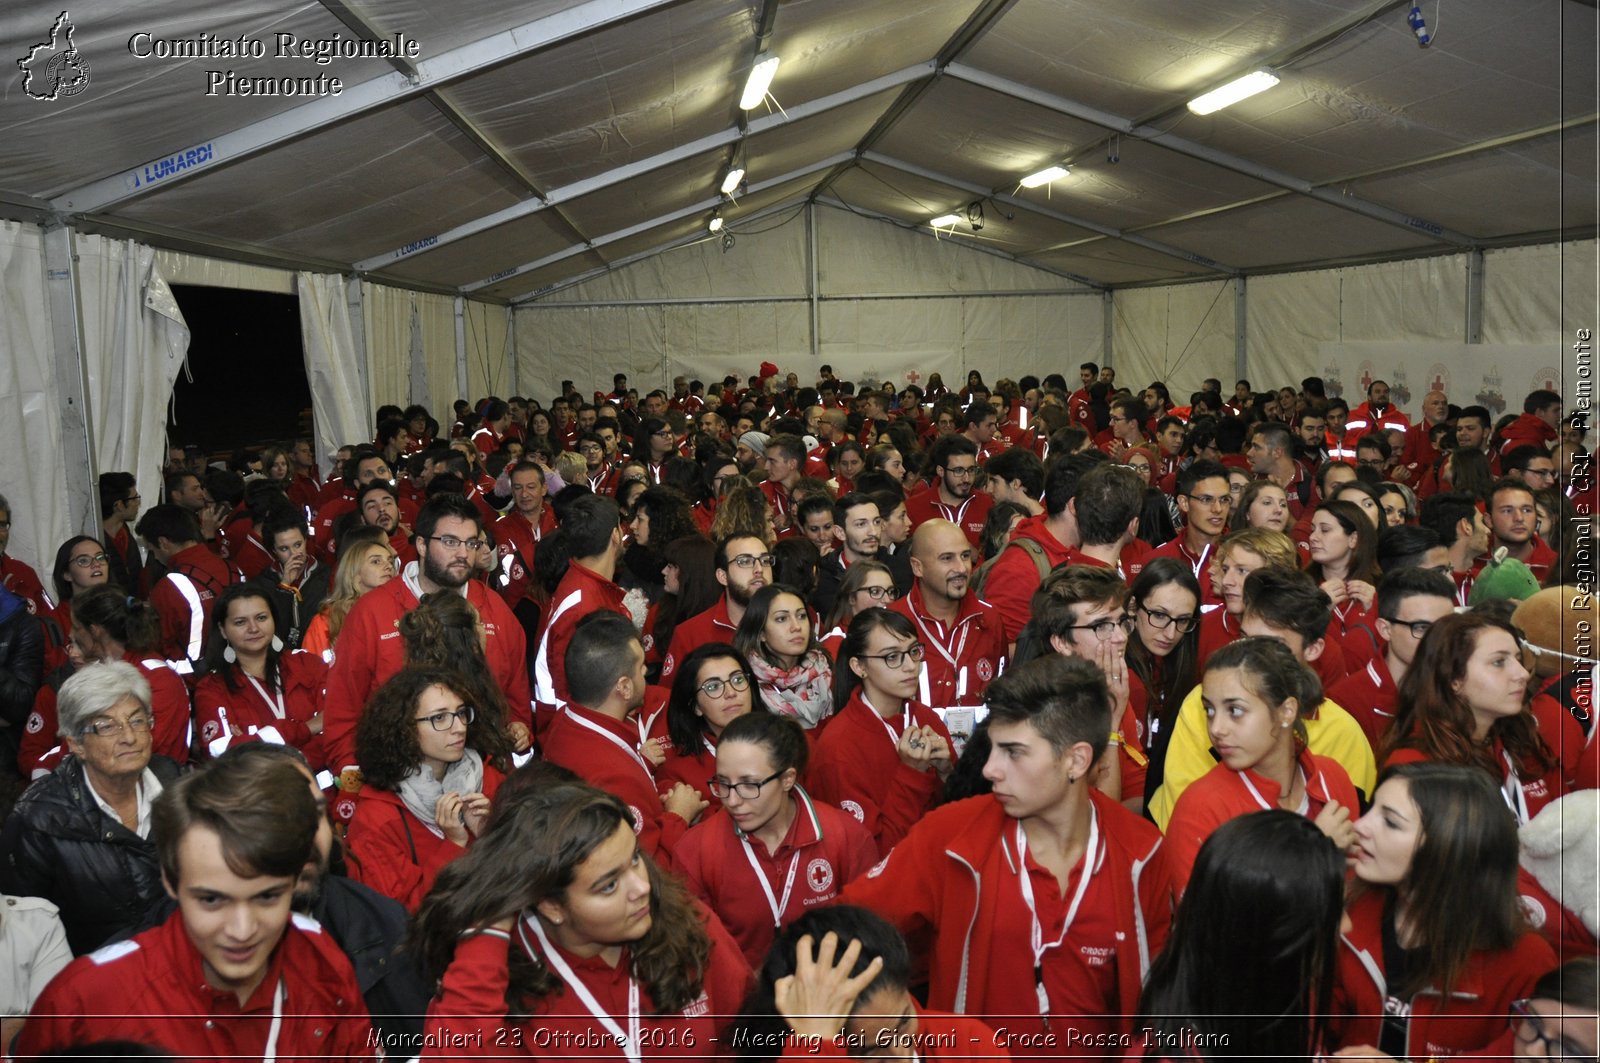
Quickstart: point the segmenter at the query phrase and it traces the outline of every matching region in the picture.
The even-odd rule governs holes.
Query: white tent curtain
[[[411,385],[412,305],[410,292],[385,286],[363,282],[361,286],[363,317],[367,356],[369,389],[368,398],[372,409],[384,404],[408,405],[413,399],[414,391]]]
[[[316,454],[325,458],[350,442],[362,441],[372,435],[368,424],[372,407],[360,372],[361,358],[356,346],[347,304],[344,279],[339,275],[302,272],[296,275],[305,366],[313,403],[313,417],[316,434]]]
[[[512,382],[510,369],[512,357],[509,339],[509,314],[507,308],[468,299],[464,305],[464,332],[468,387],[467,401],[474,401],[490,395],[506,398],[516,390]]]
[[[176,378],[186,359],[190,332],[167,283],[154,262],[155,252],[148,246],[91,235],[79,235],[75,243],[86,377],[87,406],[95,425],[95,472],[128,471],[134,474],[143,493],[156,495],[166,448],[166,412]]]
[[[39,570],[47,570],[56,546],[73,533],[67,500],[62,491],[62,465],[67,461],[85,461],[88,455],[82,440],[63,440],[46,294],[42,231],[33,225],[0,221],[0,448],[13,459],[0,463],[0,491],[11,504],[11,538],[6,552]]]
[[[431,397],[430,410],[443,427],[447,427],[452,413],[452,403],[457,397],[473,401],[472,395],[462,395],[458,379],[455,316],[455,301],[452,297],[425,293],[412,293],[413,304],[416,308],[417,333],[421,340],[428,390]]]

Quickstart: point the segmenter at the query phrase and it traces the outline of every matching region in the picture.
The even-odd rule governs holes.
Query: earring
[[[223,652],[224,661],[230,664],[237,662],[237,656],[232,646],[228,645]]]
[[[272,640],[271,645],[274,652],[282,652],[284,648],[284,644],[281,638],[275,635]]]

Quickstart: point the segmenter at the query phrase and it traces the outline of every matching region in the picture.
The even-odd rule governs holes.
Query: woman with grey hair
[[[75,956],[94,950],[137,918],[163,890],[155,849],[149,838],[151,805],[163,786],[177,777],[178,765],[152,753],[151,687],[138,668],[121,661],[87,664],[64,683],[57,695],[58,732],[71,752],[52,773],[41,778],[20,797],[0,836],[0,893],[42,897],[56,904]]]

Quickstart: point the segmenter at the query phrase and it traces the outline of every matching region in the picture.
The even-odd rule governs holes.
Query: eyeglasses
[[[91,555],[81,555],[72,558],[70,563],[75,567],[84,568],[105,564],[108,560],[108,555],[102,552]]]
[[[1596,1063],[1596,1056],[1564,1037],[1552,1036],[1544,1027],[1544,1018],[1531,1010],[1529,999],[1519,999],[1511,1003],[1510,1008],[1512,1012],[1511,1023],[1516,1032],[1516,1041],[1529,1045],[1538,1042],[1543,1046],[1543,1053],[1547,1058],[1563,1060],[1569,1063]]]
[[[907,660],[919,664],[923,661],[925,654],[925,647],[919,643],[903,650],[892,650],[879,655],[857,654],[857,658],[865,660],[881,660],[889,669],[899,669]]]
[[[1524,477],[1538,477],[1544,479],[1555,480],[1557,473],[1552,469],[1545,469],[1525,468],[1522,471]]]
[[[708,779],[708,787],[712,794],[720,800],[725,800],[732,794],[736,793],[739,797],[749,800],[757,799],[765,785],[781,777],[789,769],[785,769],[757,782],[744,781],[732,783],[716,778]]]
[[[1433,625],[1434,621],[1417,621],[1407,622],[1394,617],[1380,617],[1394,626],[1408,628],[1413,638],[1420,640],[1426,635]]]
[[[1215,508],[1230,506],[1233,500],[1232,494],[1222,496],[1189,494],[1185,496],[1191,501],[1204,507]]]
[[[975,477],[977,472],[977,465],[967,467],[947,467],[945,470],[946,475],[955,478],[966,478]]]
[[[486,541],[480,538],[463,539],[450,535],[442,536],[422,536],[426,540],[438,542],[448,550],[456,550],[464,547],[470,551],[475,552],[481,549],[486,545]]]
[[[131,716],[124,721],[108,719],[95,720],[85,725],[80,732],[80,736],[95,735],[102,738],[113,738],[119,736],[126,730],[136,735],[151,731],[153,724],[153,717],[142,713]]]
[[[135,493],[125,498],[122,502],[135,502],[141,500],[141,495]]]
[[[652,433],[653,436],[658,437],[666,437],[670,438],[674,434],[671,429],[666,429]]]
[[[447,731],[453,728],[455,722],[459,720],[465,725],[469,725],[475,720],[475,709],[471,706],[464,706],[460,709],[455,711],[441,711],[430,715],[415,718],[415,722],[426,722],[436,731]]]
[[[771,554],[755,555],[741,554],[729,559],[729,564],[744,569],[749,569],[759,565],[763,568],[772,568],[775,564],[775,557]]]
[[[735,672],[726,679],[714,678],[701,683],[696,690],[712,698],[720,697],[723,693],[725,688],[730,688],[736,691],[745,691],[749,685],[749,680],[744,672]]]
[[[1101,641],[1106,641],[1112,638],[1115,629],[1120,628],[1125,635],[1132,632],[1135,626],[1135,621],[1132,616],[1124,614],[1115,618],[1104,618],[1090,624],[1072,625],[1067,626],[1066,630],[1089,630]]]
[[[864,586],[857,589],[859,593],[864,593],[870,596],[874,601],[895,600],[898,596],[893,587],[871,586]]]
[[[1162,631],[1175,627],[1179,633],[1187,633],[1193,629],[1198,621],[1198,617],[1192,614],[1180,615],[1176,616],[1161,610],[1154,610],[1141,605],[1137,608],[1146,615],[1152,627]]]

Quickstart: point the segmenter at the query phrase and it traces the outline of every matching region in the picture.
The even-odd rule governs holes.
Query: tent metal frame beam
[[[424,237],[396,249],[355,263],[357,271],[373,272],[422,253],[436,249],[589,194],[608,189],[633,178],[738,142],[743,136],[754,135],[855,103],[877,94],[932,75],[933,63],[917,64],[812,101],[789,108],[787,117],[777,112],[750,121],[745,131],[735,126],[679,146],[549,191],[541,199],[522,202],[454,227],[437,235]]]
[[[580,4],[458,47],[417,63],[414,78],[397,72],[346,87],[341,95],[325,97],[233,130],[65,192],[51,201],[53,209],[65,213],[88,213],[101,211],[327,128],[385,106],[400,103],[544,49],[674,3],[679,0],[585,0]],[[188,163],[182,170],[173,168],[176,163]]]
[[[715,209],[723,202],[723,196],[719,195],[701,200],[680,209],[587,241],[461,287],[461,294],[470,294],[508,279],[543,268],[579,254]],[[788,183],[835,166],[842,159],[848,157],[848,153],[841,153],[801,168],[748,186],[747,194],[753,194]]]
[[[1121,134],[1127,135],[1228,170],[1413,233],[1421,233],[1463,249],[1481,243],[1477,238],[1358,197],[1347,196],[1284,172],[1270,168],[1146,124],[1141,124],[1089,105],[1055,95],[1009,79],[960,64],[952,64],[944,69],[943,74]]]
[[[1215,272],[1231,276],[1240,274],[1240,270],[1204,256],[1154,239],[1133,234],[1078,216],[1059,211],[924,168],[881,153],[869,151],[863,154],[860,161],[874,163],[945,185],[969,195],[1025,210],[1034,214],[1095,232],[1106,238],[1123,241],[1160,254],[1204,267]]]

